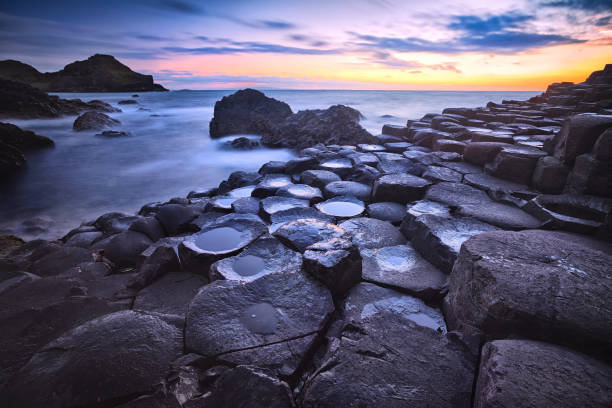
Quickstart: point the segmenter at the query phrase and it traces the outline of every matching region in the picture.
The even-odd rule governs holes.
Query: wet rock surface
[[[105,128],[120,124],[118,120],[114,119],[103,113],[99,112],[86,112],[78,117],[73,124],[73,129],[77,131],[94,130],[101,130]]]
[[[610,255],[588,246],[578,238],[550,231],[533,230],[518,232],[491,232],[473,237],[463,244],[450,280],[448,304],[456,326],[468,332],[491,338],[500,338],[513,335],[520,335],[528,338],[565,344],[590,354],[604,353],[610,358],[610,331],[609,296],[605,295],[612,284],[609,267],[612,261]]]
[[[398,228],[388,222],[371,218],[361,217],[351,219],[344,222],[339,225],[348,235],[353,242],[361,249],[366,248],[371,249],[403,244],[407,241]]]
[[[53,407],[93,405],[103,403],[108,404],[150,389],[163,379],[172,361],[182,353],[182,329],[156,316],[130,311],[122,311],[92,320],[64,334],[41,349],[32,358],[17,374],[4,391],[4,400],[8,407]],[[31,391],[34,385],[37,391],[34,396]],[[146,342],[147,347],[141,347]]]
[[[373,249],[364,249],[360,252],[363,259],[362,273],[364,280],[374,283],[397,288],[420,298],[428,300],[441,298],[447,287],[447,276],[419,255],[417,251],[409,245],[399,245]]]
[[[476,358],[469,353],[464,345],[455,339],[418,324],[395,313],[383,312],[362,320],[358,330],[351,330],[349,325],[328,354],[321,368],[308,379],[303,395],[303,407],[368,406],[400,407],[405,406],[432,406],[469,407]]]
[[[202,355],[212,357],[225,353],[290,340],[320,331],[334,308],[329,291],[320,283],[302,273],[270,274],[248,283],[227,280],[214,282],[202,288],[190,304],[186,322],[185,335],[186,347]]]
[[[210,275],[211,281],[218,279],[236,280],[246,282],[250,282],[268,274],[277,273],[296,273],[301,270],[302,262],[302,258],[300,254],[287,248],[275,238],[269,235],[264,235],[251,244],[243,251],[238,255],[220,260],[211,266]]]
[[[544,406],[572,407],[579,406],[605,407],[612,404],[612,395],[609,391],[609,385],[612,380],[612,368],[587,356],[562,347],[540,342],[521,340],[498,340],[485,344],[482,353],[478,380],[475,393],[474,407],[511,406],[515,407]]]
[[[505,101],[478,108],[452,108],[414,120],[371,139],[360,131],[358,112],[346,107],[292,114],[288,106],[254,91],[242,91],[224,100],[215,111],[216,132],[258,129],[271,144],[305,148],[291,161],[265,163],[258,172],[236,170],[217,186],[142,207],[137,215],[109,213],[76,227],[59,240],[24,242],[13,236],[0,237],[0,401],[9,407],[50,406],[148,407],[259,406],[610,406],[610,281],[612,222],[610,159],[609,93],[612,88],[607,69],[582,84],[560,83],[528,101]],[[45,218],[27,220],[32,230],[45,228]],[[104,111],[103,103],[92,102],[90,110]]]

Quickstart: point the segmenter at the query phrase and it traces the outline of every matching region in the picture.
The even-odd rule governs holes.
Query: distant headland
[[[35,68],[19,61],[11,60],[0,61],[0,78],[24,83],[47,92],[132,92],[167,91],[164,86],[154,83],[152,75],[146,75],[135,72],[111,55],[96,54],[83,61],[77,61],[67,65],[61,70],[56,72],[42,73]]]

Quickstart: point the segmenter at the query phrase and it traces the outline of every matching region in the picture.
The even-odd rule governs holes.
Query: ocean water
[[[114,211],[133,213],[146,203],[184,196],[190,191],[216,186],[232,172],[238,170],[256,171],[261,165],[270,160],[288,160],[296,155],[291,150],[262,148],[250,151],[232,150],[225,145],[237,136],[214,140],[210,140],[208,128],[215,102],[234,91],[173,91],[162,93],[141,93],[137,105],[117,105],[120,100],[132,98],[130,93],[57,94],[64,98],[100,99],[120,108],[124,112],[109,114],[122,122],[112,129],[130,131],[131,137],[110,139],[95,136],[96,132],[74,132],[71,127],[76,115],[54,119],[4,120],[55,140],[55,148],[27,154],[28,164],[24,170],[0,182],[0,233],[14,233],[26,239],[44,238],[51,239],[60,237],[69,230],[104,213]],[[266,95],[288,102],[294,112],[303,109],[326,108],[335,104],[349,105],[357,109],[365,116],[361,124],[373,134],[379,134],[384,123],[405,124],[407,119],[417,119],[430,112],[438,113],[447,107],[480,107],[491,101],[499,103],[503,99],[527,99],[538,92],[397,91],[304,91],[276,90],[265,91]]]

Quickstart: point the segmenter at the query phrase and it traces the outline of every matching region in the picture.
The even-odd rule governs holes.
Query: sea
[[[25,239],[57,239],[73,228],[109,212],[135,213],[145,204],[185,196],[191,191],[198,191],[217,185],[235,170],[257,171],[263,163],[273,160],[287,161],[296,156],[291,150],[264,148],[246,151],[229,148],[228,143],[239,135],[213,140],[209,137],[209,123],[213,115],[215,101],[235,91],[179,90],[167,92],[140,93],[136,105],[118,105],[119,100],[132,99],[132,93],[58,93],[61,98],[89,100],[99,99],[120,108],[122,112],[109,114],[122,122],[112,129],[129,132],[131,136],[113,139],[96,136],[98,131],[74,132],[71,127],[76,116],[68,116],[55,119],[2,120],[53,139],[56,147],[27,154],[27,166],[15,174],[0,180],[0,234],[13,233]],[[405,125],[407,120],[420,118],[427,113],[440,113],[445,107],[479,107],[490,101],[498,103],[505,99],[526,100],[540,92],[450,91],[268,90],[266,95],[288,103],[294,112],[306,109],[323,109],[336,104],[348,105],[360,111],[364,117],[361,125],[373,134],[380,134],[383,124]],[[257,135],[245,135],[256,140]]]

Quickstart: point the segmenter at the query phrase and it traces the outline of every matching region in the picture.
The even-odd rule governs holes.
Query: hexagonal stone
[[[236,214],[222,217],[207,225],[199,232],[185,238],[179,245],[179,253],[183,269],[190,272],[203,274],[207,276],[210,265],[214,262],[237,253],[261,235],[267,231],[266,225],[249,214]]]
[[[505,229],[513,230],[532,229],[538,228],[542,225],[541,221],[517,207],[513,205],[495,202],[486,202],[488,203],[461,205],[457,213],[461,215],[470,216],[492,225]]]
[[[210,272],[210,281],[219,279],[236,280],[244,282],[249,282],[272,273],[295,273],[301,271],[302,261],[302,256],[298,253],[288,248],[282,244],[275,238],[269,235],[263,235],[247,247],[238,255],[220,260],[211,265]]]
[[[409,239],[411,239],[413,235],[413,221],[419,216],[428,214],[433,215],[444,216],[442,217],[450,216],[450,209],[446,205],[433,201],[421,200],[407,206],[407,210],[400,226],[400,231]]]
[[[423,215],[416,218],[412,223],[412,246],[426,259],[445,273],[450,274],[460,249],[463,242],[475,235],[485,232],[496,230],[498,228],[491,225],[470,217],[446,217],[434,215]]]
[[[371,187],[365,184],[353,181],[338,181],[327,184],[324,188],[324,194],[326,198],[330,198],[336,196],[352,196],[360,200],[365,201],[369,201],[371,192]]]
[[[178,272],[167,273],[152,284],[139,291],[134,301],[132,309],[165,314],[183,316],[186,314],[190,301],[197,293],[200,287],[208,283],[207,279],[200,275],[190,273]]]
[[[337,196],[339,197],[334,197],[315,205],[318,210],[323,213],[336,218],[345,219],[361,215],[365,209],[365,204],[360,200],[351,196]]]
[[[525,196],[534,197],[537,193],[530,191],[526,185],[519,184],[492,176],[488,174],[480,173],[482,174],[466,174],[464,177],[464,182],[469,185],[490,192],[494,194],[499,193],[517,193]]]
[[[362,263],[362,275],[364,280],[375,283],[398,288],[413,295],[426,300],[441,299],[447,288],[447,276],[424,259],[417,252],[410,244],[374,249],[361,249]]]
[[[210,394],[193,401],[202,402],[194,407],[222,408],[229,407],[274,408],[293,408],[294,406],[291,390],[287,384],[277,379],[267,371],[256,367],[242,365],[225,371],[216,381]]]
[[[266,174],[260,183],[256,185],[255,189],[252,191],[251,196],[259,198],[263,198],[274,195],[279,188],[292,184],[292,180],[289,176],[282,174]]]
[[[32,358],[17,374],[3,392],[3,402],[9,406],[52,407],[108,405],[118,400],[147,392],[164,379],[169,370],[171,362],[180,356],[183,350],[183,340],[182,329],[158,316],[132,311],[120,311],[92,320],[67,332],[38,351]]]
[[[406,212],[406,207],[405,205],[393,202],[379,202],[367,205],[367,213],[369,217],[386,221],[390,222],[396,225],[401,223]]]
[[[463,245],[451,276],[447,309],[451,316],[454,327],[459,327],[470,334],[482,335],[489,338],[521,337],[564,344],[591,354],[603,354],[609,358],[612,341],[612,314],[608,313],[612,306],[609,290],[612,286],[612,276],[609,272],[612,264],[612,256],[585,242],[583,237],[552,231],[530,230],[517,232],[499,231],[482,234],[468,240]]]
[[[439,166],[428,166],[426,171],[422,175],[423,178],[436,182],[461,182],[463,178],[462,174],[458,172],[448,168]]]
[[[312,218],[302,218],[296,220],[287,222],[278,228],[273,234],[277,238],[290,247],[300,252],[304,252],[306,248],[314,243],[342,237],[345,233],[343,229],[331,223]]]
[[[319,242],[309,246],[304,253],[304,270],[325,284],[330,290],[334,298],[342,298],[346,292],[361,280],[362,261],[359,252],[356,247],[350,240],[338,238],[327,241]]]
[[[425,193],[427,188],[431,185],[431,182],[422,178],[410,174],[402,173],[384,175],[378,178],[374,183],[372,191],[372,201],[390,201],[402,203],[406,203],[421,199]]]
[[[371,218],[361,217],[347,220],[339,225],[347,234],[350,238],[360,249],[367,248],[371,249],[404,244],[406,239],[399,230],[399,229],[388,222]]]
[[[326,356],[324,365],[309,378],[303,392],[303,407],[411,407],[415,406],[432,407],[470,407],[476,357],[467,352],[467,347],[455,336],[441,334],[430,328],[419,325],[397,313],[382,312],[362,320],[358,331],[348,325]]]
[[[324,170],[330,171],[336,174],[341,177],[345,176],[351,172],[353,164],[349,159],[341,158],[334,158],[336,159],[331,159],[324,161],[319,165],[319,169]]]
[[[342,306],[343,324],[359,326],[366,320],[376,315],[396,314],[421,326],[429,328],[439,333],[447,333],[445,320],[440,310],[426,305],[422,300],[394,290],[366,282],[362,282],[354,287],[349,293]]]
[[[430,187],[425,195],[426,200],[439,202],[451,206],[455,206],[473,204],[475,205],[484,203],[488,203],[492,201],[487,194],[483,191],[465,184],[457,183],[441,182]]]
[[[409,173],[418,176],[422,174],[424,170],[424,166],[413,161],[406,159],[402,158],[395,160],[389,160],[385,159],[381,160],[376,166],[382,173]]]
[[[243,197],[245,198],[240,198],[233,202],[232,201],[231,207],[234,212],[240,214],[258,214],[260,206],[260,199],[253,197]]]
[[[317,332],[322,329],[329,316],[334,310],[331,294],[322,284],[302,273],[270,274],[253,281],[245,283],[239,281],[219,280],[203,287],[191,303],[187,316],[185,332],[185,340],[187,348],[207,357],[217,356],[224,353],[262,346],[292,339]]]
[[[322,213],[316,209],[311,207],[299,207],[286,210],[275,212],[277,213],[272,214],[270,218],[271,224],[269,228],[270,233],[274,233],[279,227],[288,222],[300,219],[313,218],[321,221],[333,223],[334,221],[334,217]]]
[[[266,219],[270,219],[271,215],[277,212],[297,208],[304,208],[309,207],[309,201],[301,199],[286,197],[275,196],[271,196],[261,200],[260,205],[260,215]]]
[[[312,169],[318,165],[318,161],[314,158],[310,157],[298,157],[298,158],[287,161],[285,167],[285,172],[288,174],[293,174],[300,173],[306,170]]]
[[[276,193],[277,196],[287,197],[305,200],[309,201],[311,203],[315,203],[323,200],[323,196],[320,189],[315,187],[312,187],[306,184],[293,184],[280,188]]]
[[[307,170],[302,173],[300,177],[300,183],[306,184],[322,189],[328,184],[335,181],[341,181],[341,177],[331,171],[323,170]]]
[[[536,407],[553,406],[563,408],[582,406],[602,408],[612,406],[612,394],[609,386],[612,382],[612,368],[604,363],[569,349],[546,343],[522,340],[498,340],[484,344],[474,399],[474,407],[480,408],[493,407]]]

